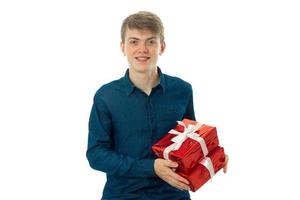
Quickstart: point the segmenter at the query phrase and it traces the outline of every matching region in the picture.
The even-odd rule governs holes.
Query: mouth
[[[139,56],[134,58],[137,59],[135,60],[142,62],[144,62],[150,59],[150,57],[144,56]]]

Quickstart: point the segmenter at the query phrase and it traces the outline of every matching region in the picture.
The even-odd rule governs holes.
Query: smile
[[[150,59],[150,57],[142,56],[138,57],[135,57],[136,60],[141,61],[148,61],[146,60]]]

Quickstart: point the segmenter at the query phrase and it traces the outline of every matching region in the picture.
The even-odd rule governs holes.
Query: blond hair
[[[126,18],[124,20],[121,27],[121,38],[123,43],[125,40],[125,36],[127,29],[148,30],[155,34],[159,35],[161,43],[162,42],[164,42],[164,29],[163,24],[159,17],[155,14],[151,12],[145,11],[140,11],[138,12],[130,15]]]

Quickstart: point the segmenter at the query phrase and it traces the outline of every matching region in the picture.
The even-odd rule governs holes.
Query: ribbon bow
[[[188,138],[190,138],[199,142],[203,153],[204,154],[204,158],[208,153],[208,150],[204,140],[203,138],[198,135],[200,134],[194,133],[203,125],[199,123],[198,123],[195,125],[190,125],[190,124],[186,126],[182,121],[177,121],[178,124],[184,127],[184,129],[183,133],[173,129],[168,133],[178,135],[171,139],[172,140],[170,141],[175,142],[164,149],[163,155],[165,159],[169,160],[169,154],[171,151],[178,150],[181,146],[184,141]]]

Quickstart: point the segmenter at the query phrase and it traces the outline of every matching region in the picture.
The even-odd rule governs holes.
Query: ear
[[[159,55],[161,56],[165,50],[166,46],[166,43],[165,42],[161,42]]]
[[[125,45],[123,41],[120,42],[120,47],[122,52],[124,56],[126,56],[125,51]]]

